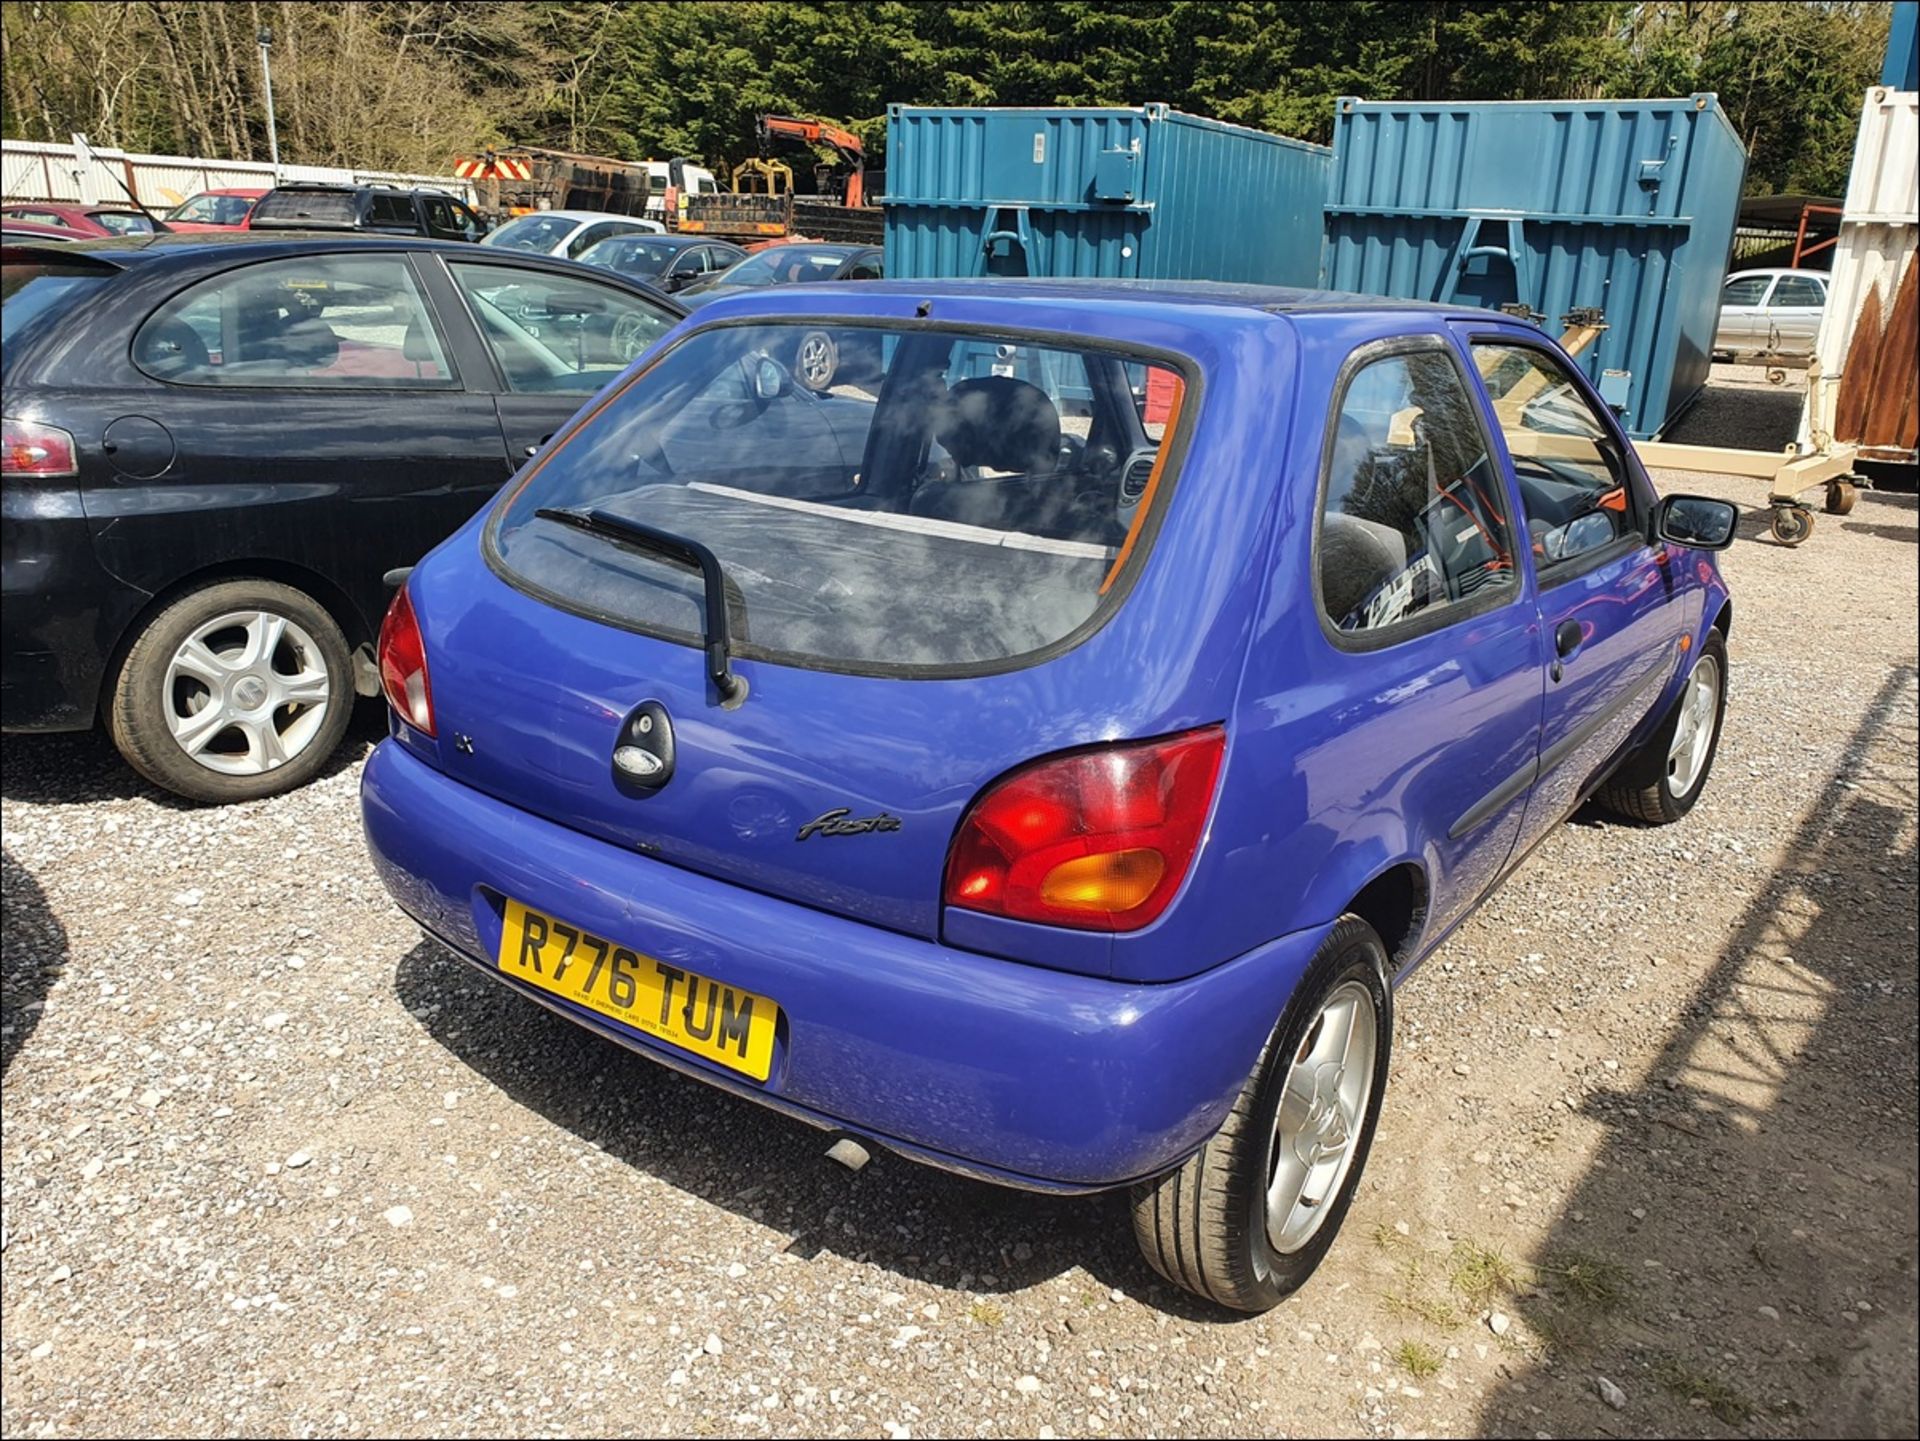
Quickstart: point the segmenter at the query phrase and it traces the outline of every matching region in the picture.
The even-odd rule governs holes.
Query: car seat
[[[180,380],[212,367],[208,348],[197,332],[185,321],[174,317],[141,334],[137,360],[142,369],[159,379]]]
[[[1053,402],[1038,386],[1008,376],[970,377],[954,385],[933,403],[932,438],[946,453],[951,464],[934,468],[915,490],[908,508],[912,514],[1001,529],[1030,529],[1042,523],[1037,512],[1054,508],[1033,483],[1051,478],[1059,463],[1061,444],[1060,418]]]

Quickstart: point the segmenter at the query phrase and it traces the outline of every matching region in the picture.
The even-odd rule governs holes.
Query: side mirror
[[[1654,513],[1653,526],[1655,539],[1695,549],[1720,550],[1729,547],[1734,539],[1738,510],[1732,503],[1708,497],[1692,495],[1672,495],[1661,500]]]
[[[792,387],[791,377],[784,367],[775,359],[762,353],[747,360],[752,391],[756,399],[764,405],[786,394]]]

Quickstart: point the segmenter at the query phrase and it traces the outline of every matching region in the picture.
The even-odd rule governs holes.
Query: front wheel
[[[1627,758],[1595,798],[1600,805],[1618,815],[1650,824],[1667,824],[1681,819],[1694,805],[1703,791],[1716,754],[1725,712],[1727,689],[1727,650],[1719,629],[1710,630],[1686,685],[1671,711],[1646,745]]]
[[[1302,1285],[1325,1257],[1349,1208],[1370,1148],[1386,1085],[1391,1042],[1391,994],[1386,949],[1372,927],[1355,916],[1340,919],[1317,952],[1221,1128],[1197,1154],[1175,1171],[1135,1188],[1132,1213],[1136,1238],[1147,1261],[1168,1281],[1207,1299],[1243,1312],[1266,1311]]]

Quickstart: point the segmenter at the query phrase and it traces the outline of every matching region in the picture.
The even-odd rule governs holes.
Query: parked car
[[[509,220],[485,236],[482,243],[500,249],[578,259],[587,250],[608,239],[624,235],[665,234],[662,223],[644,218],[590,211],[550,210],[532,213]]]
[[[0,220],[10,227],[18,223],[42,225],[78,236],[104,237],[153,234],[161,228],[150,215],[129,207],[32,202],[13,202],[0,207]]]
[[[884,252],[877,247],[806,242],[766,246],[725,270],[689,287],[683,297],[693,309],[732,291],[780,284],[881,279],[884,275]]]
[[[7,244],[45,240],[60,242],[81,238],[77,232],[69,228],[11,219],[0,219],[0,238]]]
[[[1819,272],[1782,269],[1742,271],[1728,276],[1722,288],[1722,306],[1714,343],[1715,353],[1730,359],[1784,359],[1805,361],[1811,357],[1826,303],[1828,276]]]
[[[598,241],[579,254],[582,263],[601,266],[671,293],[680,291],[711,274],[722,272],[747,256],[738,246],[693,235],[628,234]]]
[[[485,235],[485,227],[467,203],[443,192],[378,185],[351,185],[305,182],[277,187],[257,200],[246,220],[246,228],[264,230],[355,231],[473,241]]]
[[[390,593],[384,573],[412,562],[471,514],[519,463],[682,313],[671,300],[602,270],[419,238],[249,233],[8,246],[0,266],[0,366],[4,366],[4,606],[0,608],[0,724],[9,731],[86,729],[101,721],[131,765],[157,784],[198,801],[246,800],[301,784],[322,768],[345,729],[354,694],[377,694],[371,640]]]
[[[777,1111],[937,1166],[1040,1191],[1133,1187],[1135,1234],[1168,1280],[1243,1311],[1268,1307],[1307,1278],[1333,1240],[1366,1160],[1388,1073],[1393,987],[1587,796],[1641,821],[1676,821],[1698,800],[1712,764],[1726,698],[1728,595],[1710,552],[1732,539],[1732,504],[1655,492],[1607,404],[1538,328],[1489,312],[1254,287],[923,281],[771,291],[714,303],[572,424],[517,482],[412,571],[383,623],[379,662],[393,722],[362,773],[363,819],[376,864],[396,902],[480,970],[597,1034]],[[780,365],[798,329],[829,324],[884,334],[885,382],[870,394],[810,392]]]
[[[200,192],[169,211],[164,220],[170,230],[186,233],[233,230],[244,227],[256,201],[270,192],[267,188],[219,188]]]
[[[728,269],[676,292],[691,310],[723,297],[768,286],[882,279],[884,271],[882,250],[867,246],[802,242],[763,247]],[[793,349],[778,358],[805,387],[821,393],[841,383],[873,383],[880,371],[881,357],[876,333],[857,329],[841,330],[818,327],[793,332]]]

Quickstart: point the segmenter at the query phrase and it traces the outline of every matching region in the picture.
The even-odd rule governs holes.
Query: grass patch
[[[1629,1283],[1628,1272],[1619,1263],[1578,1252],[1568,1251],[1553,1254],[1538,1270],[1543,1275],[1555,1278],[1559,1289],[1565,1297],[1590,1310],[1603,1313],[1616,1310],[1625,1300]]]
[[[1519,1266],[1500,1251],[1466,1240],[1455,1246],[1449,1259],[1449,1277],[1455,1289],[1476,1307],[1489,1307],[1499,1296],[1515,1294],[1520,1288]]]
[[[991,1328],[1000,1326],[1005,1318],[1004,1311],[997,1305],[983,1301],[974,1301],[968,1310],[969,1318],[979,1324]]]
[[[1745,1397],[1719,1378],[1697,1368],[1677,1357],[1667,1357],[1654,1367],[1654,1375],[1661,1386],[1671,1394],[1690,1403],[1700,1401],[1718,1419],[1728,1426],[1742,1425],[1751,1417],[1752,1407]]]
[[[1464,1317],[1455,1305],[1447,1299],[1412,1286],[1401,1291],[1389,1293],[1385,1298],[1385,1304],[1390,1311],[1419,1320],[1442,1331],[1452,1331],[1462,1324]]]
[[[1391,1253],[1407,1245],[1409,1238],[1398,1231],[1392,1225],[1385,1223],[1377,1223],[1373,1229],[1372,1236],[1373,1243],[1378,1250]]]
[[[1400,1342],[1390,1354],[1392,1359],[1410,1375],[1417,1379],[1426,1379],[1440,1372],[1443,1361],[1443,1355],[1432,1346],[1414,1339],[1407,1339]]]

